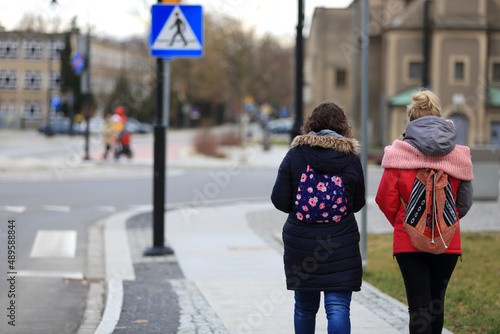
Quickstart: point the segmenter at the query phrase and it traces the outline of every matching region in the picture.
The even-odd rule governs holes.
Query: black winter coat
[[[291,148],[281,163],[271,197],[272,202],[276,208],[289,214],[283,229],[284,255],[284,265],[288,290],[317,291],[360,291],[362,279],[362,266],[359,246],[360,236],[354,213],[360,210],[365,204],[365,189],[363,171],[359,158],[356,154],[357,142],[350,138],[325,137],[309,134],[296,137],[293,142]],[[339,223],[306,223],[299,220],[295,217],[295,200],[302,173],[307,164],[316,170],[329,173],[341,172],[347,201],[347,213]]]

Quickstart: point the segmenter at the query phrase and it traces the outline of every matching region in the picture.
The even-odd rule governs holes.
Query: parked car
[[[148,133],[152,132],[152,125],[145,123],[143,123],[134,118],[130,117],[128,117],[125,126],[127,131],[131,133]]]
[[[98,117],[92,117],[94,118],[90,118],[90,134],[100,134],[102,130],[103,120],[102,118]],[[77,127],[81,132],[85,133],[87,127],[87,123],[85,119],[84,118],[77,126]]]
[[[282,118],[284,119],[279,119],[273,120],[268,122],[266,126],[268,131],[272,133],[290,133],[293,127],[294,123],[293,119],[289,118]]]
[[[46,122],[42,123],[38,128],[38,131],[48,136],[59,134],[70,134],[70,119],[66,117],[62,118],[58,118],[52,119],[51,118],[50,123]],[[76,135],[84,134],[84,132],[78,124],[75,121],[73,124],[73,134],[78,134]]]

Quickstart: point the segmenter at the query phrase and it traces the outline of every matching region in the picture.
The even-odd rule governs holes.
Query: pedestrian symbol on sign
[[[172,29],[175,27],[177,27],[177,31],[172,38],[170,45],[174,45],[173,44],[175,40],[175,37],[179,34],[183,41],[184,41],[184,45],[186,45],[188,44],[184,37],[182,33],[182,31],[185,31],[186,24],[181,20],[178,17],[178,13],[176,13],[176,20],[174,24],[171,28]]]
[[[202,46],[193,31],[188,20],[187,20],[179,6],[176,6],[165,23],[158,36],[152,45],[152,49],[175,50],[202,50]]]

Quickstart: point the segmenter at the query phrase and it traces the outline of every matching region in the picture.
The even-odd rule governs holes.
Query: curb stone
[[[105,290],[104,285],[104,274],[102,228],[103,221],[99,221],[89,227],[88,236],[87,263],[86,268],[85,279],[89,282],[90,285],[86,300],[86,304],[83,319],[77,332],[77,334],[81,334],[94,333],[100,323],[104,309]]]

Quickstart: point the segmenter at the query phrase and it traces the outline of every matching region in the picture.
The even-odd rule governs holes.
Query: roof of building
[[[31,31],[11,30],[9,31],[5,30],[0,30],[0,38],[14,41],[23,39],[27,40],[31,40],[35,39],[40,40],[47,40],[53,38],[62,39],[66,33],[57,33],[37,32]]]
[[[394,106],[408,106],[411,102],[411,96],[420,89],[416,87],[411,89],[410,89],[400,93],[392,97],[389,101],[389,105]],[[489,86],[487,90],[487,94],[486,105],[494,107],[500,107],[500,87]]]
[[[423,0],[414,1],[408,5],[405,9],[398,14],[394,16],[390,22],[388,23],[387,28],[392,29],[408,29],[421,28],[423,24]]]
[[[430,15],[431,25],[433,28],[444,29],[476,29],[497,28],[498,25],[496,17],[490,18],[488,23],[488,17],[483,15],[476,15],[472,14],[468,15],[453,15],[439,16],[434,13],[434,5],[430,4]],[[415,0],[408,5],[402,12],[393,17],[391,21],[387,25],[387,29],[421,29],[423,26],[423,16],[425,0]],[[499,6],[495,3],[491,3],[490,6]]]
[[[486,102],[488,106],[500,107],[500,89],[499,87],[489,86],[488,89],[487,98],[487,102]]]
[[[419,90],[418,86],[398,94],[393,97],[389,100],[389,104],[392,106],[406,106],[411,103],[411,97],[414,93],[418,91]]]

